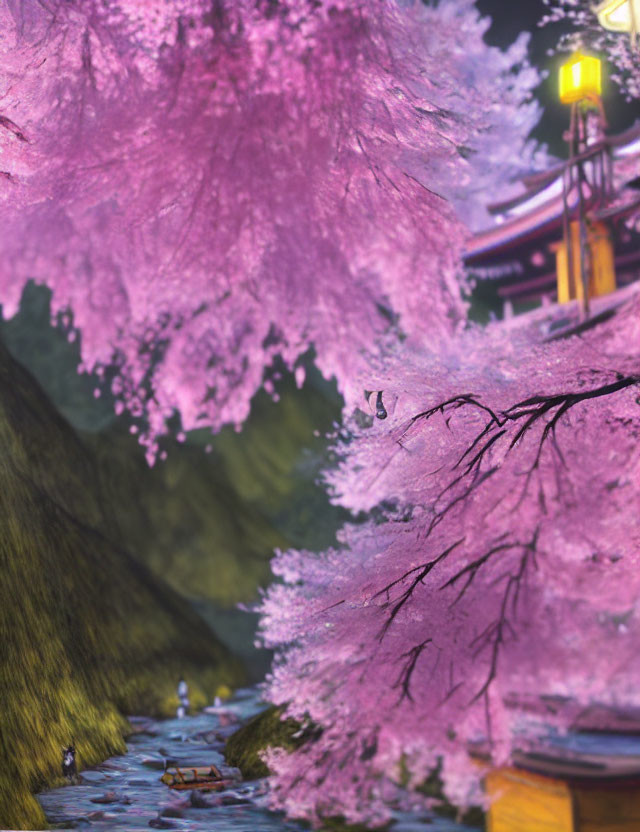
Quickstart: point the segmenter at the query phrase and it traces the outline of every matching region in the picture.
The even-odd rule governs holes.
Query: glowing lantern
[[[609,31],[618,32],[630,32],[633,43],[636,36],[640,22],[640,0],[605,0],[597,5],[594,10],[598,17],[599,22],[601,26]]]
[[[560,68],[559,89],[561,103],[572,104],[587,99],[598,98],[601,93],[601,61],[597,58],[577,53],[565,64]]]

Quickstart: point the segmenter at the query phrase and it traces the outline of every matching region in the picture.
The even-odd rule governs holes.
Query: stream
[[[159,721],[144,717],[131,717],[135,732],[127,740],[127,754],[109,759],[96,767],[81,771],[82,783],[41,792],[38,796],[50,826],[56,829],[116,830],[173,829],[188,832],[297,832],[309,828],[267,808],[267,788],[265,780],[243,781],[238,771],[225,765],[223,754],[225,740],[241,723],[260,711],[264,707],[255,688],[239,691],[219,708],[184,718]],[[172,791],[160,781],[166,762],[171,766],[217,765],[225,777],[237,777],[237,783],[221,792]],[[392,832],[416,832],[427,829],[431,832],[462,832],[470,828],[422,811],[416,815],[396,814]]]

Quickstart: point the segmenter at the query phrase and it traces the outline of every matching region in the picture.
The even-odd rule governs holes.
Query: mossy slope
[[[259,754],[268,748],[277,747],[292,751],[299,747],[303,741],[299,735],[301,726],[292,719],[282,719],[283,709],[275,706],[270,706],[247,722],[227,740],[225,747],[225,759],[229,764],[238,768],[245,779],[256,779],[269,775],[269,770]]]
[[[224,608],[255,599],[258,588],[271,582],[270,559],[274,549],[292,546],[322,549],[334,543],[335,533],[345,514],[329,504],[325,491],[315,481],[323,460],[325,440],[313,434],[318,429],[328,431],[337,412],[336,402],[323,387],[310,385],[300,392],[289,375],[280,382],[280,400],[274,403],[263,391],[254,398],[250,418],[239,435],[229,427],[213,438],[207,431],[191,435],[185,444],[164,440],[168,458],[150,469],[122,419],[97,433],[83,435],[99,458],[101,473],[110,501],[120,508],[118,519],[123,541],[142,561],[188,599],[212,601]]]
[[[228,764],[239,768],[244,778],[250,780],[268,776],[269,770],[259,754],[266,749],[277,747],[292,752],[318,733],[311,728],[301,732],[301,727],[294,719],[282,719],[283,707],[270,706],[247,722],[227,740],[225,748],[225,758]],[[322,820],[321,832],[369,832],[369,828],[362,824],[347,824],[342,817],[329,817]],[[389,827],[382,827],[382,832],[386,832]]]
[[[122,541],[144,563],[177,591],[189,599],[213,601],[226,608],[255,597],[258,587],[269,581],[269,556],[274,548],[287,545],[286,539],[255,506],[244,504],[228,479],[222,466],[213,464],[203,448],[190,444],[169,443],[168,458],[150,469],[140,448],[119,422],[97,434],[86,434],[83,438],[92,448],[99,462],[101,482],[109,503],[116,508],[115,525]]]
[[[169,713],[175,705],[173,698],[178,677],[183,672],[190,684],[194,705],[203,704],[220,683],[235,684],[240,680],[239,667],[182,599],[119,546],[113,525],[113,515],[99,486],[96,461],[53,407],[30,374],[17,364],[0,344],[0,703],[0,828],[42,828],[44,821],[39,805],[30,792],[52,782],[59,773],[62,746],[75,741],[81,766],[86,766],[122,749],[126,723],[121,714],[129,712]]]
[[[239,435],[230,427],[213,437],[206,431],[190,434],[186,443],[167,442],[168,460],[149,469],[135,436],[130,435],[128,416],[115,417],[109,390],[97,377],[76,373],[80,357],[78,339],[69,344],[64,332],[50,324],[50,292],[45,287],[27,284],[18,316],[0,324],[0,334],[15,358],[30,369],[60,412],[70,421],[99,460],[100,475],[107,500],[117,508],[111,531],[118,532],[124,546],[186,598],[228,609],[257,597],[257,588],[271,582],[269,563],[274,548],[296,547],[322,550],[332,544],[346,514],[330,504],[323,488],[314,482],[325,462],[326,442],[322,435],[339,419],[341,403],[334,384],[326,383],[308,361],[307,383],[299,391],[290,373],[275,381],[280,400],[275,403],[264,391],[255,395],[250,416]],[[101,386],[103,395],[96,399],[92,391]]]

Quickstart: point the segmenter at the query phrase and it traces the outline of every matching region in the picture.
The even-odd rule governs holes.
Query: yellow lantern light
[[[609,31],[618,32],[629,32],[634,40],[640,24],[640,0],[604,0],[594,7],[594,11],[598,17],[599,22],[602,27]]]
[[[565,104],[572,104],[587,99],[600,98],[602,82],[601,61],[596,57],[576,53],[569,61],[560,67],[559,86],[560,101]]]

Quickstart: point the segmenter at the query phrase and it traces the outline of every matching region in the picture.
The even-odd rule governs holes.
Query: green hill
[[[34,374],[58,410],[69,420],[98,459],[102,486],[116,510],[114,524],[126,548],[183,595],[201,606],[208,602],[224,613],[238,603],[254,600],[258,588],[270,582],[269,562],[274,548],[296,547],[322,550],[332,544],[346,514],[329,503],[324,489],[315,482],[326,461],[326,434],[340,417],[341,400],[333,384],[324,381],[308,360],[307,381],[301,391],[286,371],[276,380],[279,402],[260,391],[254,398],[250,415],[240,434],[227,427],[214,437],[205,431],[190,434],[186,443],[167,442],[168,459],[149,470],[136,437],[130,434],[127,416],[116,417],[108,390],[97,400],[92,393],[100,380],[75,370],[79,361],[78,341],[69,343],[63,331],[50,325],[50,290],[28,283],[23,296],[19,314],[0,325],[0,334],[14,356]]]
[[[240,434],[227,427],[215,438],[208,433],[192,434],[184,445],[169,440],[167,460],[149,468],[135,439],[120,419],[102,431],[83,435],[100,461],[101,477],[111,503],[119,507],[117,522],[128,549],[184,596],[195,601],[211,601],[224,610],[256,598],[257,588],[271,582],[269,560],[274,549],[292,546],[318,548],[331,545],[343,514],[329,503],[323,489],[315,483],[324,454],[324,440],[314,435],[316,424],[328,430],[335,412],[335,403],[322,391],[310,386],[299,392],[290,376],[281,381],[281,401],[273,402],[264,392],[256,396],[247,425]],[[212,453],[205,453],[205,445],[210,445]]]
[[[123,749],[124,712],[170,713],[175,707],[176,680],[183,673],[190,684],[194,706],[210,698],[219,684],[237,685],[242,675],[239,665],[217,641],[183,599],[125,551],[117,524],[120,507],[111,505],[94,456],[54,408],[31,375],[0,344],[0,633],[1,637],[0,694],[0,828],[41,828],[44,819],[32,792],[55,780],[60,770],[61,747],[74,741],[81,765],[89,765]]]
[[[17,317],[0,323],[0,336],[20,366],[0,347],[0,474],[2,525],[0,548],[4,572],[0,587],[0,619],[3,643],[0,666],[0,701],[6,704],[0,716],[0,826],[38,825],[43,821],[31,793],[59,772],[60,746],[75,738],[82,764],[94,762],[122,747],[122,712],[171,710],[176,678],[184,671],[197,698],[237,676],[238,670],[192,610],[197,609],[226,644],[245,659],[254,680],[264,675],[270,656],[253,648],[255,617],[236,611],[233,605],[254,600],[259,586],[270,583],[269,561],[274,547],[324,548],[332,543],[345,514],[331,505],[316,479],[326,460],[325,434],[340,416],[340,398],[310,365],[307,384],[299,391],[288,373],[276,381],[280,402],[259,392],[241,435],[229,428],[214,437],[204,432],[190,435],[186,443],[168,442],[168,459],[150,469],[125,416],[116,418],[108,392],[95,399],[96,377],[77,374],[78,342],[69,343],[63,331],[51,326],[48,289],[28,285]]]

